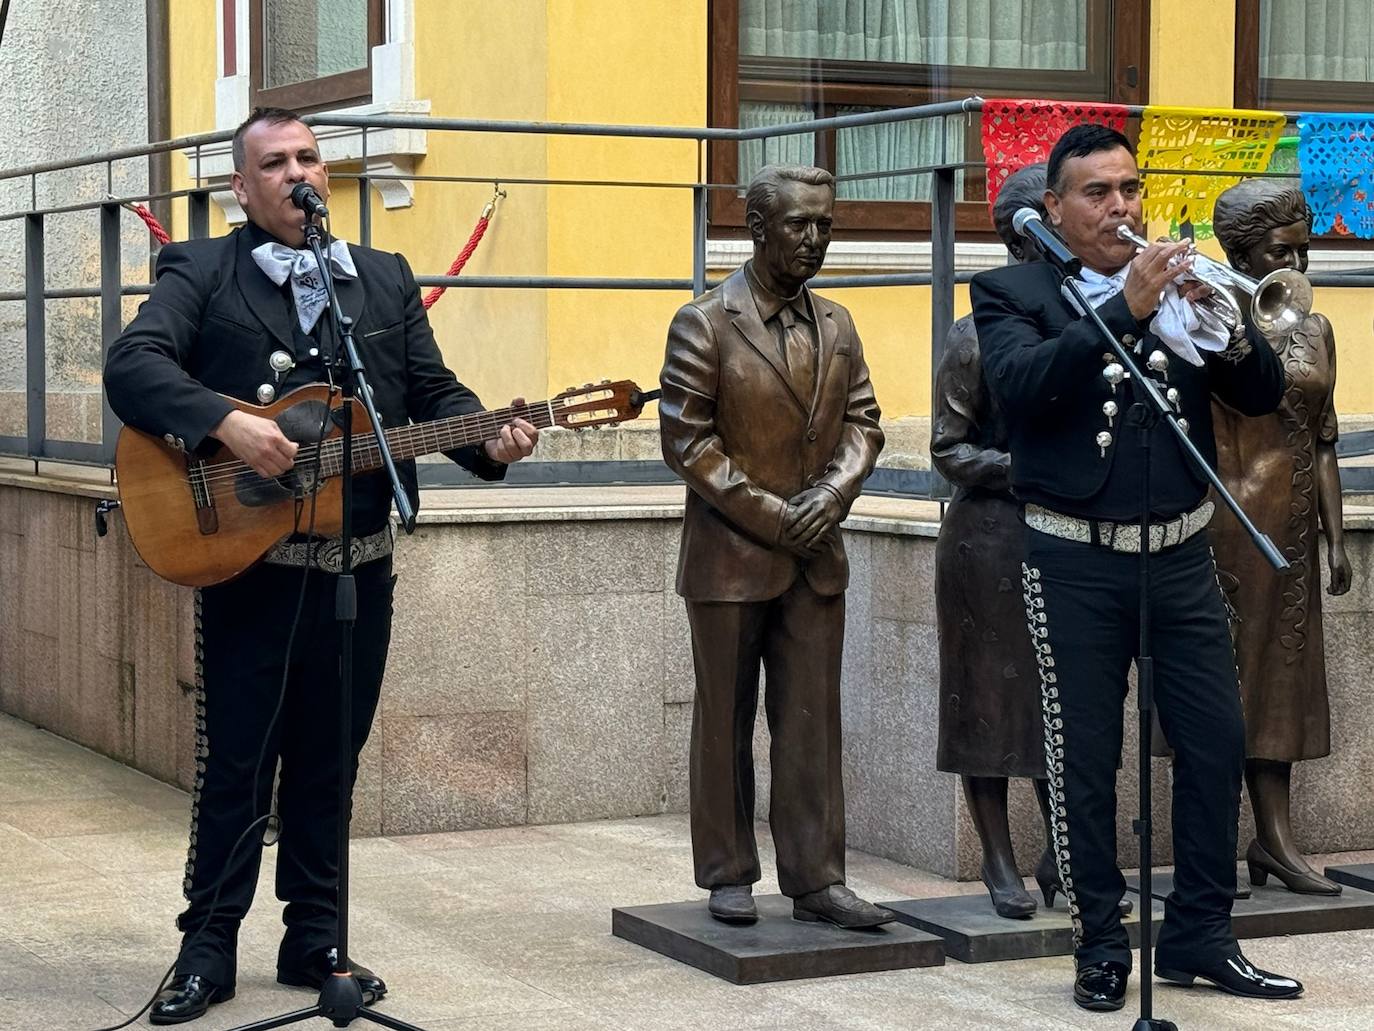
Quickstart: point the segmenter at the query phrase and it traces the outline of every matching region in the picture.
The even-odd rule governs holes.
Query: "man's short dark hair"
[[[834,176],[827,170],[812,166],[790,165],[767,165],[760,169],[750,181],[746,195],[746,221],[751,213],[757,211],[766,219],[773,211],[780,188],[786,182],[798,182],[829,187],[833,196],[836,185]]]
[[[1098,152],[1124,148],[1134,156],[1134,151],[1127,137],[1120,132],[1102,124],[1088,123],[1071,127],[1059,139],[1053,148],[1048,162],[1047,177],[1050,191],[1060,194],[1064,185],[1062,181],[1063,165],[1071,158],[1083,157]]]
[[[257,107],[250,114],[236,129],[232,138],[232,153],[234,170],[243,171],[246,160],[244,137],[246,133],[253,125],[263,122],[274,125],[302,121],[301,116],[288,109],[277,107]]]

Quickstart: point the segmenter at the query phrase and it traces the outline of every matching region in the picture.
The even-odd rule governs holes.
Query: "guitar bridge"
[[[196,509],[198,528],[202,535],[210,535],[218,531],[218,518],[206,473],[205,462],[198,460],[187,459],[188,480]]]

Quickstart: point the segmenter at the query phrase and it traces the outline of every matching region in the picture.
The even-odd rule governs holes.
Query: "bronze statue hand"
[[[1331,579],[1326,592],[1333,596],[1339,596],[1347,593],[1351,586],[1352,578],[1352,568],[1343,545],[1335,545],[1329,548],[1328,559]]]
[[[839,500],[832,491],[824,487],[812,487],[803,491],[790,500],[784,518],[783,534],[784,544],[795,551],[797,545],[811,553],[818,547],[822,537],[839,522],[842,513]]]

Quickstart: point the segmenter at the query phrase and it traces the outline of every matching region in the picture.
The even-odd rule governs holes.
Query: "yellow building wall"
[[[177,0],[168,6],[169,24],[170,119],[172,138],[211,132],[215,126],[215,83],[217,68],[216,0]],[[192,162],[185,153],[172,152],[172,189],[177,190],[194,187]],[[178,200],[172,203],[172,225],[166,227],[173,240],[185,240],[189,234],[186,201]],[[227,224],[219,208],[213,203],[210,207],[210,234],[219,235],[226,231]]]
[[[550,121],[687,126],[704,126],[707,119],[707,21],[704,1],[644,0],[638,3],[549,1],[548,117]],[[578,188],[552,189],[549,203],[548,268],[551,275],[691,278],[692,194],[688,188]],[[632,378],[642,386],[656,384],[667,326],[675,310],[690,297],[690,291],[561,291],[549,294],[549,385],[552,390],[599,379]],[[551,136],[547,142],[549,176],[559,178],[689,184],[697,179],[698,147],[695,141]]]
[[[429,100],[435,117],[535,121],[547,121],[548,29],[545,0],[513,0],[477,5],[436,0],[417,0],[415,30],[416,93]],[[536,134],[428,133],[427,154],[418,164],[417,174],[484,178],[474,183],[416,182],[414,206],[385,212],[374,194],[374,246],[403,252],[417,273],[443,274],[467,241],[485,205],[494,198],[494,178],[547,178],[546,140]],[[504,405],[517,395],[533,401],[547,396],[550,329],[546,291],[452,288],[430,309],[430,319],[448,364],[492,407]],[[550,222],[548,187],[503,183],[507,196],[499,202],[487,232],[462,275],[543,275],[546,271],[547,230]]]
[[[1150,12],[1150,56],[1149,103],[1161,105],[1197,107],[1231,107],[1234,95],[1234,49],[1236,4],[1225,0],[1204,3],[1197,0],[1152,0]]]

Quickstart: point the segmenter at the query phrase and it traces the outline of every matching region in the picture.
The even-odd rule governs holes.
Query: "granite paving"
[[[1070,1002],[1071,962],[1055,958],[969,965],[952,960],[940,967],[738,987],[611,936],[611,909],[705,898],[691,881],[687,818],[670,816],[354,839],[352,952],[386,978],[392,990],[379,1009],[430,1031],[656,1031],[660,1029],[995,1029],[1005,1031],[1131,1028],[1139,985],[1133,981],[1126,1011],[1089,1015]],[[16,719],[0,716],[0,1027],[8,1031],[89,1031],[118,1023],[137,1013],[174,959],[189,806],[187,794]],[[1362,1031],[1374,1026],[1368,971],[1374,966],[1374,930],[1248,940],[1244,948],[1258,964],[1303,978],[1309,989],[1301,1000],[1265,1005],[1208,991],[1159,988],[1155,1011],[1192,1031],[1258,1027]],[[188,1027],[220,1031],[310,1005],[312,994],[274,984],[280,908],[272,890],[275,852],[267,850],[256,905],[241,930],[237,997]],[[869,899],[930,898],[982,892],[978,883],[960,883],[863,853],[849,853],[849,883]],[[767,827],[759,825],[765,893],[777,891]],[[1314,857],[1314,867],[1374,861],[1374,852]],[[320,1018],[297,1027],[328,1027]]]

